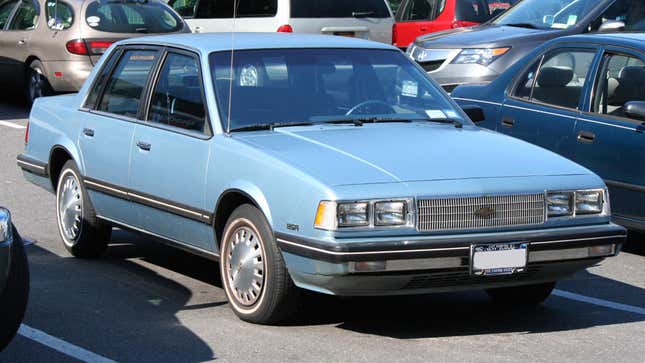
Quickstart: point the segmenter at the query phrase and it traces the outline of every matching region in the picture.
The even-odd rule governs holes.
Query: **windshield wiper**
[[[531,29],[539,29],[534,24],[528,23],[512,23],[510,24],[502,24],[504,25],[514,27],[526,28]]]
[[[332,120],[323,121],[320,123],[332,123],[336,124],[343,123],[353,123],[357,126],[361,126],[366,123],[410,123],[416,121],[436,122],[437,123],[453,124],[457,128],[461,128],[464,126],[460,121],[451,119],[440,119],[418,118],[402,118],[372,117],[367,118],[362,118],[352,119],[352,118]]]
[[[372,15],[374,15],[374,11],[365,11],[361,12],[357,11],[353,11],[355,12],[352,12],[352,16],[356,18],[363,18],[368,17]]]
[[[245,131],[256,131],[267,130],[272,131],[276,128],[283,127],[309,126],[315,125],[311,122],[300,122],[298,123],[269,123],[257,124],[239,127],[230,129],[230,132]]]

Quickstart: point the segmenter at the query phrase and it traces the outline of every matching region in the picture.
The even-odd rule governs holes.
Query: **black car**
[[[490,82],[511,65],[548,40],[563,36],[593,32],[626,31],[645,31],[645,1],[639,0],[523,0],[504,13],[484,24],[476,27],[456,29],[419,37],[408,49],[408,55],[417,62],[438,82],[449,92],[459,84]]]
[[[10,342],[16,334],[24,316],[28,298],[29,286],[29,273],[27,260],[24,249],[23,242],[16,229],[12,224],[9,211],[0,207],[0,351],[4,349]]]

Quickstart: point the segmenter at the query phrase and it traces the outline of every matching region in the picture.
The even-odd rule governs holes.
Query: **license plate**
[[[473,245],[471,249],[471,270],[473,275],[482,276],[508,275],[524,271],[526,267],[528,254],[528,243],[499,243],[501,244]]]
[[[352,37],[352,38],[357,36],[356,35],[354,32],[334,32],[333,34],[337,36]]]

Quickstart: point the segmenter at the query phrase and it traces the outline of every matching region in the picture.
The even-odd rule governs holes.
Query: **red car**
[[[420,35],[462,27],[478,25],[500,14],[518,0],[403,0],[395,16],[396,23],[393,30],[393,45],[405,49]]]

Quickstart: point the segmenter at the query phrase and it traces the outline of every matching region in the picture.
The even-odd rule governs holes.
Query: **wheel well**
[[[28,69],[33,61],[35,60],[39,60],[39,58],[35,56],[31,55],[33,56],[29,56],[25,61],[25,69]]]
[[[218,244],[221,239],[227,222],[229,217],[235,209],[244,204],[250,204],[258,207],[257,203],[252,198],[242,191],[235,190],[227,192],[222,196],[217,206],[217,209],[214,216],[214,227]]]
[[[71,155],[64,149],[59,147],[54,149],[51,154],[49,164],[49,173],[53,188],[56,190],[59,177],[63,166],[67,161],[72,159]]]

